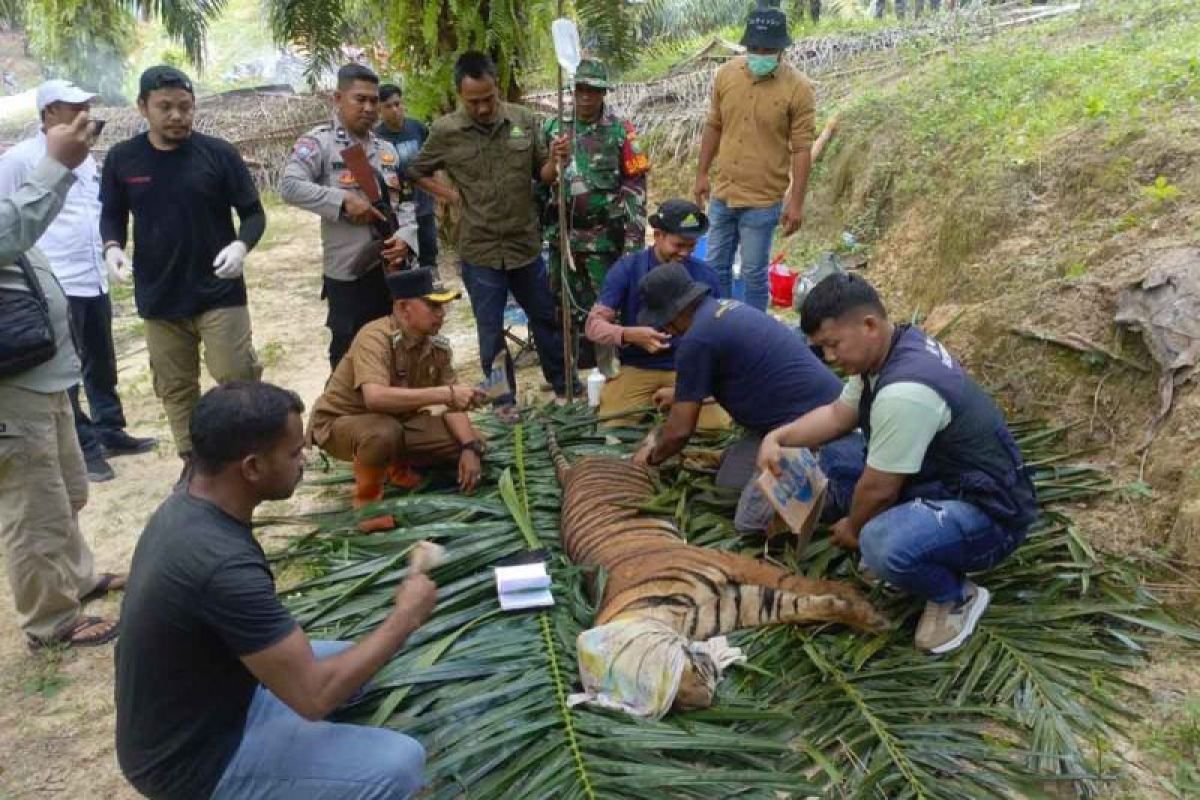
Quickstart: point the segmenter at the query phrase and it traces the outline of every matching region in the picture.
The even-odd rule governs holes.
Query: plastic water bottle
[[[594,408],[600,406],[600,400],[603,388],[606,382],[606,376],[597,368],[593,368],[590,373],[587,379],[587,389],[588,405]]]
[[[745,281],[742,274],[742,261],[739,247],[736,253],[732,266],[732,298],[739,301],[745,302]]]

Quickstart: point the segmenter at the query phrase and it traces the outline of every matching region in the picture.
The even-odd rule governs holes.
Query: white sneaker
[[[958,604],[950,603],[928,603],[919,623],[915,639],[916,646],[933,654],[943,654],[957,649],[971,636],[990,601],[990,594],[987,589],[965,580],[964,585],[964,601]]]

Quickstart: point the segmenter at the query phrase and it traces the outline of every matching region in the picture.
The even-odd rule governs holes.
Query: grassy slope
[[[1195,459],[1195,431],[1200,430],[1200,396],[1186,387],[1144,462],[1137,451],[1156,404],[1156,378],[1101,356],[1089,356],[1008,335],[1013,325],[1081,335],[1146,365],[1150,358],[1137,335],[1119,332],[1110,324],[1118,291],[1143,275],[1157,249],[1193,243],[1200,228],[1200,6],[1183,0],[1113,2],[1106,0],[1066,19],[995,38],[979,46],[907,52],[903,70],[870,74],[839,110],[842,128],[813,176],[805,235],[788,242],[793,266],[803,266],[818,249],[840,245],[842,231],[853,231],[871,254],[868,276],[882,287],[897,316],[930,317],[935,327],[954,320],[944,337],[1020,413],[1083,423],[1075,436],[1079,448],[1099,448],[1141,495],[1150,494],[1161,502],[1134,502],[1097,514],[1100,544],[1123,550],[1161,548],[1175,514],[1178,479]]]

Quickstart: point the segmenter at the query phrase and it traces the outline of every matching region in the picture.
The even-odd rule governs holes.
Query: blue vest
[[[887,385],[899,382],[916,382],[935,390],[951,410],[951,422],[931,440],[919,472],[908,478],[900,499],[960,499],[976,505],[1005,529],[1025,531],[1038,517],[1036,494],[1028,470],[999,408],[985,391],[974,382],[942,345],[914,326],[898,325],[892,340],[891,349],[873,387],[865,378],[859,409],[859,422],[865,438],[870,442],[870,411],[875,396]]]

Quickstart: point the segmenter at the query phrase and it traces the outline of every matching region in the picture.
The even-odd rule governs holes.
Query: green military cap
[[[601,61],[594,59],[582,59],[575,73],[574,82],[575,87],[582,86],[606,90],[611,87],[607,69]]]

